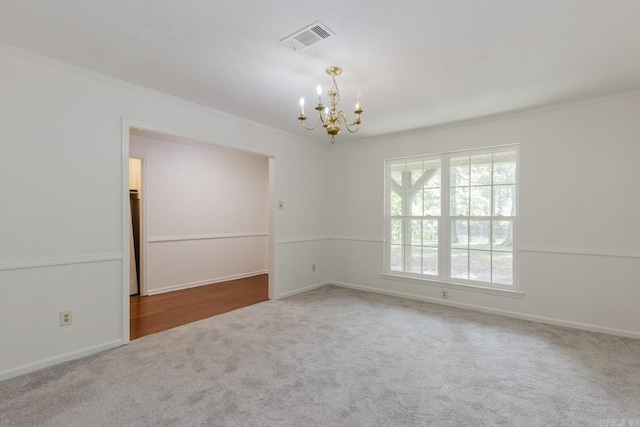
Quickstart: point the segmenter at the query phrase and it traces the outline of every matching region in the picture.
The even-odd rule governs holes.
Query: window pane
[[[513,221],[493,221],[493,240],[492,249],[496,251],[513,252],[513,231],[512,229],[513,225]]]
[[[469,186],[469,159],[468,155],[463,157],[455,157],[451,158],[450,163],[450,187]]]
[[[468,279],[468,255],[469,251],[460,249],[451,249],[451,277],[453,278]]]
[[[411,215],[416,216],[422,216],[423,214],[423,196],[422,191],[424,190],[419,190],[414,194],[413,195],[411,201]]]
[[[516,157],[516,153],[512,151],[510,152],[506,152],[494,153],[494,157],[493,180],[494,184],[516,184],[516,165],[515,161]]]
[[[412,273],[416,273],[420,274],[422,271],[422,248],[419,246],[411,246],[410,249],[411,262],[408,271]]]
[[[490,223],[492,222],[488,221],[470,221],[470,243],[469,245],[470,249],[484,249],[488,250],[491,249],[490,240]]]
[[[437,189],[425,189],[423,195],[424,193],[424,215],[441,216],[441,191],[438,187]]]
[[[492,254],[493,258],[493,268],[492,275],[494,283],[510,285],[514,284],[513,283],[513,254],[504,252],[495,252]]]
[[[423,220],[422,229],[422,245],[427,246],[438,247],[438,220]]]
[[[422,246],[422,220],[411,220],[406,222],[410,226],[411,240],[411,244],[413,245]]]
[[[479,251],[469,250],[469,256],[470,260],[469,277],[470,280],[485,282],[491,282],[491,251]]]
[[[407,178],[410,179],[411,186],[413,187],[413,183],[414,185],[418,179],[422,176],[423,170],[423,163],[421,162],[415,162],[413,163],[408,163],[406,167],[409,174]]]
[[[468,227],[468,220],[451,220],[451,247],[456,248],[468,248],[468,242],[469,244],[468,235],[469,232]]]
[[[390,238],[391,240],[391,244],[403,244],[403,220],[397,219],[392,219],[390,225],[390,230],[391,234]]]
[[[391,245],[390,250],[390,269],[393,271],[403,271],[403,247],[399,245]]]
[[[434,275],[438,275],[438,250],[435,248],[423,248],[422,261],[422,274]]]
[[[403,215],[403,210],[402,205],[403,207],[402,199],[400,195],[394,191],[391,191],[390,196],[390,215],[394,216],[398,216]]]
[[[450,210],[452,216],[469,216],[469,194],[468,187],[459,187],[451,190],[450,203],[451,205]]]
[[[491,185],[492,181],[492,153],[479,155],[471,156],[470,160],[471,164],[470,171],[470,185]]]
[[[391,176],[392,186],[394,182],[396,184],[400,187],[402,187],[402,170],[404,170],[404,165],[395,167],[392,168]]]
[[[426,175],[429,179],[425,179],[423,187],[426,188],[437,188],[441,187],[441,160],[425,161],[424,164],[424,168]]]
[[[494,186],[494,216],[515,216],[515,185],[503,185],[499,186]]]
[[[484,186],[482,187],[470,187],[470,216],[491,216],[491,186]]]

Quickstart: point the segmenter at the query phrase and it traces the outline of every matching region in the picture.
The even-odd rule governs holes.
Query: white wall
[[[118,345],[128,340],[127,306],[128,294],[128,238],[128,224],[123,223],[127,186],[123,153],[123,118],[197,140],[272,156],[274,160],[275,199],[285,201],[285,211],[274,211],[274,296],[278,297],[315,286],[329,280],[326,264],[313,273],[308,269],[297,271],[282,266],[300,265],[325,256],[328,248],[327,192],[324,178],[328,163],[328,147],[131,85],[120,82],[0,45],[0,191],[2,207],[0,227],[0,380]],[[73,310],[73,326],[58,327],[58,315],[61,310]]]
[[[146,235],[145,280],[147,295],[255,275],[268,272],[269,192],[269,157],[214,146],[210,144],[198,146],[138,132],[132,132],[130,139],[130,156],[144,159],[145,179],[143,200]]]
[[[519,299],[456,289],[449,289],[449,304],[606,332],[640,337],[640,198],[636,187],[640,181],[640,94],[624,96],[436,130],[387,137],[364,142],[339,144],[331,153],[332,234],[331,259],[333,280],[344,285],[438,302],[441,286],[384,279],[379,275],[383,268],[383,203],[384,159],[443,152],[516,143],[520,143],[519,241],[518,264],[520,289],[526,297]]]

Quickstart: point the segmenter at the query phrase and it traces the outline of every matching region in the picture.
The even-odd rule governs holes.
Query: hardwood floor
[[[130,296],[130,336],[131,340],[223,313],[268,300],[268,275],[264,274],[248,278],[224,282],[150,296]]]

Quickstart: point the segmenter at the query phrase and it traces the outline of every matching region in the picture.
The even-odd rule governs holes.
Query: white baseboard
[[[37,371],[43,369],[62,363],[84,357],[97,353],[118,347],[123,345],[123,341],[119,339],[87,348],[34,362],[6,370],[0,372],[0,381]]]
[[[327,285],[333,284],[333,282],[326,281],[324,282],[323,282],[307,286],[306,287],[287,292],[283,293],[277,294],[274,299],[282,299],[313,290]]]
[[[180,290],[202,286],[221,282],[240,279],[247,278],[263,274],[268,274],[268,270],[263,270],[259,271],[251,272],[228,276],[209,279],[204,280],[200,281],[181,284],[174,285],[162,288],[155,289],[146,291],[148,296],[155,295],[173,291]]]
[[[520,313],[516,312],[457,302],[427,297],[419,295],[382,289],[375,288],[338,281],[329,281],[327,284],[369,292],[404,298],[449,306],[464,309],[476,311],[524,320],[566,327],[593,332],[602,333],[617,336],[640,339],[640,332],[619,329],[547,317]]]

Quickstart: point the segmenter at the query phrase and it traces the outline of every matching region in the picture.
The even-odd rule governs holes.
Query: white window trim
[[[519,288],[519,272],[518,263],[519,241],[520,175],[519,143],[475,149],[454,151],[385,159],[384,164],[385,177],[384,182],[384,211],[383,272],[379,275],[384,279],[414,283],[443,288],[465,290],[494,295],[518,298],[523,298],[525,294]],[[440,157],[442,161],[442,170],[449,170],[449,159],[458,155],[476,155],[512,150],[516,152],[516,212],[513,218],[513,225],[515,229],[513,247],[513,285],[508,285],[457,279],[439,276],[430,276],[412,273],[389,271],[390,259],[389,243],[391,239],[390,221],[389,170],[392,162],[404,161],[409,162],[430,157]],[[446,223],[446,227],[439,226],[439,231],[447,245],[439,244],[438,270],[441,275],[443,271],[449,272],[450,268],[450,256],[442,256],[450,247],[450,222],[452,217],[449,213],[450,190],[449,174],[442,173],[442,187],[448,190],[442,192],[441,206],[447,209],[447,215],[440,215],[441,225]],[[488,217],[492,219],[499,217]]]

